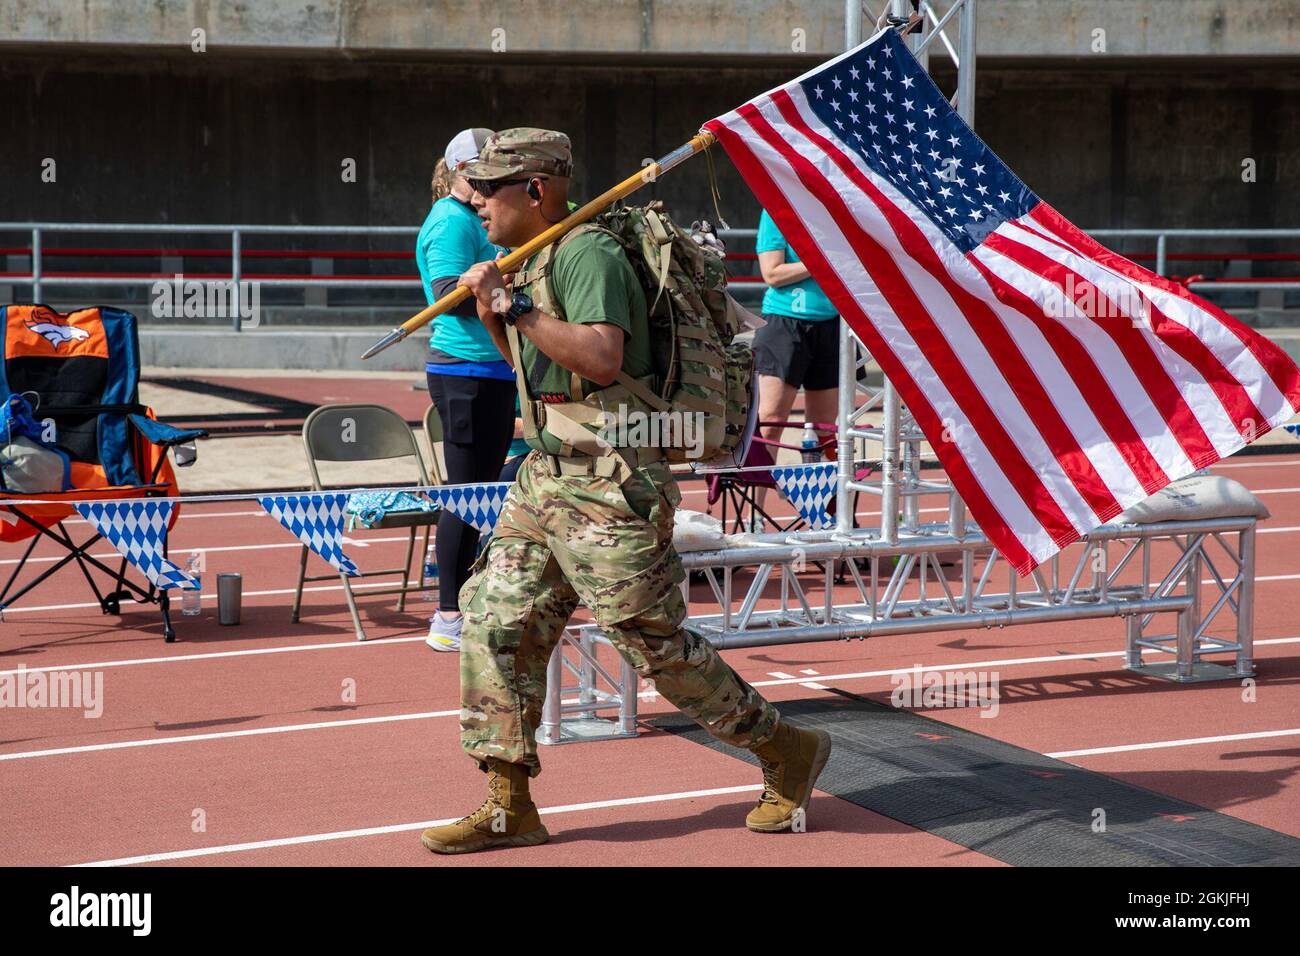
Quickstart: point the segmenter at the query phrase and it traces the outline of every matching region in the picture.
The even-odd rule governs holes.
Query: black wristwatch
[[[504,313],[500,314],[502,319],[507,325],[514,326],[518,319],[532,311],[534,307],[531,297],[522,292],[516,292],[512,297],[510,308]]]

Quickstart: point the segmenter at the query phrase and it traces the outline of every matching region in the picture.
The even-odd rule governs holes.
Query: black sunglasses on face
[[[534,179],[545,181],[548,177],[534,176],[504,180],[487,180],[471,179],[467,180],[472,189],[477,192],[485,198],[490,198],[500,189],[506,186],[526,183]]]

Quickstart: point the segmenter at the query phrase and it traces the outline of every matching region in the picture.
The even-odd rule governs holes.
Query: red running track
[[[805,835],[758,835],[742,827],[760,783],[753,768],[730,757],[646,727],[637,740],[543,748],[544,771],[533,788],[554,839],[547,846],[447,859],[432,857],[417,842],[421,826],[469,813],[482,799],[482,777],[457,748],[458,658],[429,652],[422,640],[429,606],[417,598],[400,614],[389,597],[360,600],[371,642],[356,644],[338,585],[325,582],[307,595],[302,624],[287,621],[298,551],[296,542],[253,504],[188,506],[171,539],[174,553],[205,548],[208,576],[234,569],[244,574],[244,618],[237,629],[217,626],[210,592],[200,619],[176,617],[180,643],[164,645],[155,609],[129,607],[120,619],[102,617],[77,574],[62,574],[33,593],[0,624],[0,668],[87,668],[103,677],[103,715],[91,718],[71,709],[0,709],[0,853],[10,864],[64,864],[111,861],[241,865],[308,865],[793,864],[1002,865],[997,861],[825,794],[814,797]],[[1296,775],[1300,762],[1300,552],[1300,459],[1253,457],[1229,462],[1220,471],[1259,491],[1274,513],[1258,537],[1257,694],[1249,703],[1237,684],[1174,686],[1122,670],[1120,621],[1079,622],[726,652],[732,666],[776,701],[822,696],[835,687],[887,701],[890,672],[921,664],[998,672],[1002,696],[995,718],[973,709],[929,709],[928,716],[1300,837]],[[399,562],[403,544],[395,532],[359,532],[347,547],[362,567]],[[667,709],[662,699],[643,700],[645,718]],[[686,506],[701,507],[702,488],[688,484]],[[9,568],[19,553],[12,549],[0,557]]]

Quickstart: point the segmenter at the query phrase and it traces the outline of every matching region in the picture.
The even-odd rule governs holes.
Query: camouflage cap
[[[561,132],[535,128],[514,128],[501,131],[490,136],[484,145],[477,160],[465,164],[458,172],[467,179],[496,180],[524,173],[546,174],[563,177],[571,177],[573,166],[569,137]]]

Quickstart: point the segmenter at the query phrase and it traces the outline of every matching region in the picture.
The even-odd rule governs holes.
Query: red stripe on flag
[[[1176,385],[1152,350],[1149,343],[1111,301],[1098,290],[1091,303],[1081,301],[1092,284],[1073,270],[1040,252],[1005,235],[993,234],[985,240],[984,245],[1021,265],[1066,293],[1068,276],[1076,294],[1069,297],[1092,322],[1112,339],[1163,419],[1167,428],[1194,466],[1198,468],[1218,460],[1219,455]]]
[[[1246,388],[1223,364],[1198,335],[1182,324],[1169,317],[1139,290],[1145,304],[1152,314],[1151,329],[1162,342],[1179,355],[1201,374],[1218,399],[1238,433],[1249,443],[1261,434],[1268,418],[1256,405]]]
[[[787,238],[795,237],[808,255],[800,254],[801,259],[815,267],[825,279],[820,284],[897,388],[913,415],[927,432],[943,430],[937,415],[903,364],[875,328],[806,230],[801,220],[790,208],[783,194],[741,136],[717,119],[704,126],[718,138],[750,188]],[[934,450],[969,510],[994,545],[1021,575],[1029,574],[1038,564],[993,504],[953,443],[940,443]]]
[[[1037,470],[1030,465],[978,389],[893,259],[859,223],[832,185],[779,135],[751,102],[737,111],[757,134],[792,167],[809,193],[822,205],[920,349],[925,355],[1016,491],[1055,542],[1060,545],[1077,540],[1080,535],[1046,487]],[[933,447],[943,445],[941,424],[933,430],[924,429]],[[802,259],[804,250],[792,242]]]
[[[1288,355],[1270,341],[1215,305],[1201,298],[1180,285],[1153,273],[1109,250],[1068,221],[1047,203],[1041,203],[1028,214],[1038,223],[1086,252],[1089,257],[1128,277],[1157,287],[1186,301],[1194,307],[1216,319],[1250,351],[1294,409],[1300,409],[1300,370]]]
[[[938,281],[956,305],[977,337],[987,345],[987,352],[1026,411],[1030,424],[1036,429],[1079,494],[1102,523],[1123,509],[1075,438],[1018,345],[988,304],[960,285],[942,263],[934,249],[915,222],[884,195],[838,146],[810,128],[785,90],[772,93],[773,102],[787,122],[828,155],[845,176],[869,198],[886,218],[904,251]]]
[[[1245,387],[1192,329],[1170,318],[1158,308],[1146,293],[1134,287],[1135,292],[1152,314],[1150,326],[1152,333],[1193,367],[1215,393],[1236,430],[1248,442],[1252,441],[1262,432],[1251,423],[1265,423],[1268,417],[1258,408]],[[1022,220],[1016,220],[1018,227],[1063,250],[1094,262],[1100,268],[1116,272],[1108,262],[1103,262],[1086,250],[1078,248],[1045,227],[1036,228]],[[1130,281],[1140,281],[1134,276],[1121,274],[1121,278]]]
[[[1169,483],[1170,478],[1149,449],[1113,391],[1108,387],[1100,369],[1078,340],[1058,322],[1044,314],[1042,307],[1022,291],[1009,283],[971,254],[968,259],[981,273],[998,299],[1023,315],[1039,329],[1089,405],[1104,431],[1147,493],[1151,495]]]

